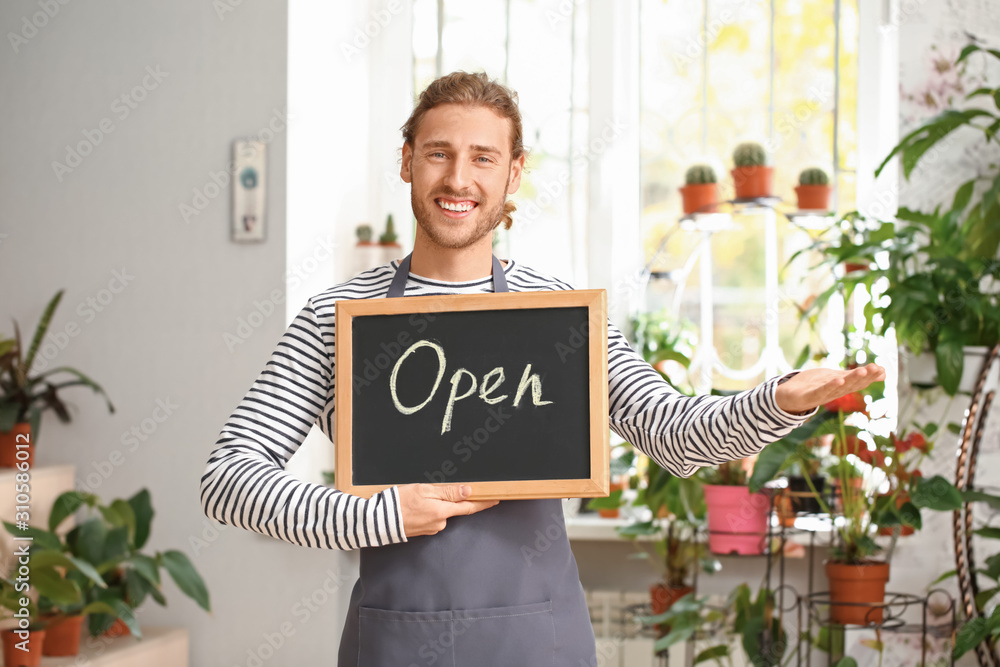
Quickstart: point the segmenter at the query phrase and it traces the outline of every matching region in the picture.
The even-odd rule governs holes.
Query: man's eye
[[[432,157],[436,157],[439,156],[444,157],[444,153],[438,152],[436,152],[432,154]]]
[[[483,160],[487,162],[490,162],[490,158],[484,156],[480,156],[480,157],[476,159],[481,160]]]

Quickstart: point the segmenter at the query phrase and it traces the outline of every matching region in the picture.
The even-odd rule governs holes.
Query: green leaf
[[[49,518],[49,530],[54,533],[62,522],[68,517],[72,515],[85,501],[85,495],[77,491],[72,490],[63,493],[56,499],[52,507]]]
[[[906,502],[899,508],[899,514],[903,525],[912,527],[917,530],[922,530],[922,519],[919,509],[911,502]]]
[[[184,553],[176,550],[169,550],[160,554],[162,563],[174,581],[183,592],[190,597],[201,607],[206,611],[210,611],[209,594],[202,578],[197,572],[188,558]]]
[[[1000,527],[984,527],[973,531],[974,534],[984,537],[994,539],[1000,539]]]
[[[26,375],[29,373],[38,349],[49,327],[53,314],[59,303],[63,295],[64,290],[59,289],[47,305],[36,328],[26,356],[24,360],[24,372]]]
[[[974,489],[971,489],[960,492],[964,501],[969,503],[976,502],[983,502],[990,506],[991,508],[1000,510],[1000,496],[990,494]]]
[[[1000,587],[994,587],[992,588],[979,591],[975,597],[976,609],[984,609],[989,601],[1000,591]]]
[[[845,656],[835,663],[834,667],[859,667],[855,659],[849,656]]]
[[[962,494],[946,479],[938,474],[930,478],[919,478],[914,486],[911,497],[912,504],[918,508],[927,508],[938,511],[950,511],[960,508],[963,503]]]
[[[759,491],[765,483],[773,479],[787,459],[797,451],[798,443],[786,439],[782,439],[769,444],[758,454],[749,483],[749,489],[752,494]]]
[[[64,607],[80,603],[83,597],[81,588],[74,580],[62,577],[53,568],[42,568],[31,573],[31,586],[38,591],[39,596],[43,596],[56,605]]]
[[[718,645],[701,651],[695,658],[692,664],[695,665],[712,660],[717,660],[729,656],[729,647],[726,645]]]
[[[105,587],[106,583],[98,572],[90,563],[61,551],[45,549],[32,554],[30,558],[32,567],[45,567],[60,566],[70,570],[77,570],[99,587]]]
[[[929,585],[929,588],[957,574],[957,570],[953,569],[942,574]]]
[[[155,559],[143,554],[133,554],[122,562],[132,565],[138,573],[157,587],[161,584],[159,573],[159,565]]]
[[[33,546],[38,548],[51,549],[58,551],[62,550],[62,543],[59,537],[53,533],[40,528],[29,526],[21,528],[10,522],[4,521],[4,526],[10,534],[18,537],[23,536],[32,538]]]
[[[134,548],[138,550],[144,546],[150,534],[152,520],[155,512],[152,507],[150,493],[145,487],[131,497],[128,501],[132,508],[135,518]]]
[[[956,634],[953,652],[953,657],[958,658],[973,649],[985,639],[990,632],[985,619],[978,617],[970,620],[961,626]]]
[[[101,518],[94,517],[79,525],[75,537],[75,555],[97,566],[104,562],[103,556],[108,533],[107,526]]]
[[[954,396],[958,389],[964,366],[964,354],[961,339],[945,336],[952,330],[944,329],[939,338],[935,353],[937,369],[938,381],[944,391],[950,396]]]

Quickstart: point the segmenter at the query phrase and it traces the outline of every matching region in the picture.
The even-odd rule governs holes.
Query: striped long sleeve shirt
[[[315,423],[332,442],[334,437],[335,301],[385,297],[399,261],[395,261],[365,272],[310,298],[282,335],[265,366],[222,429],[200,482],[201,505],[207,517],[305,547],[343,550],[405,542],[397,485],[366,499],[297,479],[285,471],[285,466]],[[784,376],[775,377],[749,390],[730,396],[687,396],[673,389],[628,343],[621,331],[608,321],[609,421],[611,429],[666,469],[679,476],[690,476],[699,468],[750,456],[807,420],[816,410],[800,415],[788,413],[776,405],[775,387]],[[460,283],[428,279],[410,273],[405,295],[433,295],[492,292],[492,278]],[[508,260],[504,269],[510,292],[573,289],[569,284]]]

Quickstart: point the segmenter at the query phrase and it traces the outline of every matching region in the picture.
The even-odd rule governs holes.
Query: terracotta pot
[[[897,509],[901,508],[904,504],[910,500],[908,493],[904,492],[900,492],[897,496],[895,502]],[[900,536],[906,536],[914,534],[915,530],[913,526],[902,525],[904,526],[900,526]],[[879,528],[879,535],[888,536],[892,536],[894,532],[894,528],[888,527]],[[880,494],[879,497],[885,497],[889,494]]]
[[[709,541],[709,551],[718,554],[726,554],[755,555],[763,553],[767,537],[767,524],[770,512],[770,503],[766,495],[762,493],[750,494],[747,486],[704,485],[704,491],[708,517]]]
[[[655,615],[661,614],[668,610],[675,602],[684,596],[694,591],[693,587],[687,586],[668,586],[663,583],[658,583],[650,586],[650,594],[653,613]]]
[[[885,589],[889,576],[889,563],[872,561],[857,565],[853,565],[830,561],[824,565],[829,582],[831,606],[830,613],[831,622],[840,624],[866,625],[870,623],[882,623],[884,610],[880,607],[863,604],[868,603],[879,604],[884,601]]]
[[[50,624],[46,628],[46,634],[42,650],[44,656],[72,656],[78,654],[81,635],[81,626],[86,616],[80,614],[66,617],[60,620]]]
[[[691,184],[683,186],[679,189],[682,196],[683,204],[683,211],[685,214],[714,212],[718,209],[715,205],[718,200],[718,187],[716,183],[706,183],[702,184]]]
[[[15,424],[11,431],[6,433],[0,432],[0,468],[16,468],[19,460],[26,460],[29,467],[33,467],[34,442],[31,436],[30,426],[29,422],[20,422]],[[27,451],[27,458],[17,459],[18,448],[17,444],[21,444],[20,451]]]
[[[851,273],[857,271],[867,271],[871,266],[867,263],[845,262],[843,264],[845,274]]]
[[[617,508],[613,509],[599,509],[598,511],[600,516],[604,518],[618,518],[620,513],[620,509]],[[623,490],[627,487],[625,482],[615,482],[613,481],[609,483],[609,495],[617,490]]]
[[[797,205],[799,210],[820,210],[824,211],[829,210],[832,190],[832,186],[826,185],[799,185],[794,188],[797,196],[798,203]]]
[[[734,183],[736,198],[743,199],[772,196],[773,166],[752,166],[750,167],[736,167],[731,172]]]
[[[103,632],[101,636],[112,638],[122,636],[129,636],[131,632],[127,625],[120,619],[116,618],[111,626],[107,630]]]
[[[796,514],[793,503],[793,498],[788,494],[787,490],[782,490],[775,499],[775,504],[780,524],[785,527],[793,527],[796,519]]]
[[[28,651],[22,651],[14,646],[23,640],[11,630],[0,631],[3,644],[3,651],[4,667],[39,667],[41,664],[43,644],[46,636],[46,630],[29,631],[26,647]]]

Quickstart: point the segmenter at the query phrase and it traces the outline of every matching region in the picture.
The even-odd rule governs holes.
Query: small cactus
[[[745,142],[738,144],[733,153],[733,159],[735,167],[742,167],[763,166],[767,164],[768,160],[767,152],[762,145],[754,142]]]
[[[392,212],[385,220],[385,233],[378,237],[378,242],[384,245],[393,245],[396,241],[396,228],[392,223]]]
[[[696,164],[687,169],[685,176],[685,181],[687,185],[704,184],[717,183],[717,175],[711,166],[703,164]]]
[[[362,224],[357,226],[356,230],[356,234],[359,242],[363,244],[367,244],[371,242],[373,235],[373,230],[371,226],[367,224]]]
[[[827,172],[819,168],[808,168],[800,172],[799,177],[799,185],[811,185],[828,186],[830,181]]]

